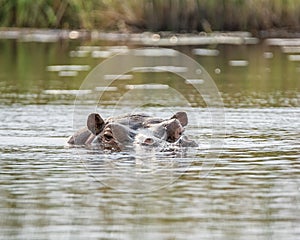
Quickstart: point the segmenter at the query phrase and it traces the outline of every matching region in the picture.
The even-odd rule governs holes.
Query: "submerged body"
[[[103,149],[108,149],[114,151],[121,151],[129,147],[136,145],[151,146],[155,147],[168,145],[169,146],[194,147],[198,146],[196,142],[187,138],[186,136],[183,136],[184,128],[188,123],[188,119],[185,112],[178,112],[169,119],[155,118],[145,114],[130,114],[122,116],[108,118],[104,121],[99,114],[93,113],[88,116],[87,123],[87,127],[82,128],[69,138],[68,143],[71,145],[91,145],[98,146]]]

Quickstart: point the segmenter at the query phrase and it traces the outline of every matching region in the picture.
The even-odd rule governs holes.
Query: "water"
[[[74,99],[82,82],[87,75],[86,67],[73,69],[65,74],[49,70],[47,66],[60,65],[74,65],[94,67],[104,59],[92,57],[90,50],[99,52],[98,48],[79,48],[88,52],[74,53],[78,46],[93,44],[73,41],[56,43],[28,43],[11,40],[0,40],[0,73],[0,150],[1,154],[0,169],[0,239],[209,239],[297,239],[300,235],[299,225],[300,219],[300,141],[299,62],[289,60],[288,54],[279,47],[265,44],[232,46],[219,45],[212,56],[193,55],[193,47],[178,47],[177,49],[197,60],[210,74],[218,86],[225,105],[226,136],[222,130],[214,136],[210,110],[201,97],[189,84],[183,84],[179,77],[169,73],[132,73],[132,77],[125,77],[113,83],[111,91],[104,95],[96,110],[104,117],[132,111],[132,99],[127,97],[121,105],[117,100],[125,94],[125,86],[134,81],[139,84],[151,81],[155,83],[167,83],[181,92],[191,104],[186,104],[180,97],[164,95],[152,89],[152,98],[158,101],[133,110],[141,110],[157,116],[169,117],[174,111],[185,109],[191,119],[185,133],[199,142],[199,148],[188,151],[186,155],[172,156],[154,156],[150,153],[137,152],[133,153],[100,154],[98,150],[66,147],[66,138],[73,132]],[[75,108],[81,113],[96,107],[89,105],[89,98]],[[114,48],[103,48],[103,53],[95,52],[94,56],[108,56]],[[212,136],[220,140],[223,145],[211,146]],[[110,46],[110,43],[99,43],[103,46]],[[139,190],[145,193],[135,193]]]

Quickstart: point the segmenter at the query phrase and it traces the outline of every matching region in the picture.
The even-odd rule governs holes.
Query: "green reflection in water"
[[[282,52],[279,47],[272,47],[263,43],[256,45],[248,45],[232,46],[228,45],[208,46],[208,48],[218,49],[220,53],[218,56],[193,56],[191,47],[178,47],[178,50],[183,52],[197,60],[211,75],[215,81],[221,93],[226,107],[253,107],[300,106],[299,99],[299,62],[288,61],[288,55]],[[63,73],[46,71],[48,65],[88,65],[91,69],[103,60],[103,58],[93,58],[91,52],[87,53],[85,57],[70,57],[70,51],[76,50],[78,46],[90,44],[76,41],[64,41],[53,43],[40,43],[22,42],[14,40],[0,40],[0,84],[1,102],[5,104],[18,103],[35,103],[39,104],[56,103],[72,104],[76,94],[65,92],[57,94],[49,94],[44,90],[77,90],[89,71],[74,72],[75,76],[58,76]],[[204,106],[202,98],[197,97],[197,92],[191,87],[182,84],[182,79],[170,73],[152,73],[150,77],[142,74],[136,74],[133,80],[137,83],[144,83],[150,80],[156,83],[167,82],[186,94],[193,106]],[[111,104],[122,92],[114,94],[109,94],[107,104]],[[122,89],[121,85],[126,84],[124,80],[113,83]],[[96,43],[103,46],[110,43]],[[242,66],[235,66],[242,62]]]

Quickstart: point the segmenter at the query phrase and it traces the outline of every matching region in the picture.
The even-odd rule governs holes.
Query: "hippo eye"
[[[111,135],[112,134],[106,133],[103,135],[106,141],[109,141],[113,139],[113,136]]]

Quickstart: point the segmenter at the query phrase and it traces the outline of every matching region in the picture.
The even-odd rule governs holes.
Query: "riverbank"
[[[96,41],[100,40],[133,43],[131,44],[150,46],[165,46],[188,45],[198,45],[221,44],[231,44],[235,45],[246,44],[257,44],[261,39],[272,38],[300,38],[300,32],[290,32],[283,30],[262,31],[256,36],[249,32],[243,31],[213,32],[209,33],[203,32],[185,33],[163,32],[144,32],[140,33],[106,32],[95,30],[90,31],[82,29],[76,30],[44,29],[22,28],[0,28],[0,39],[14,39],[25,42],[55,42],[63,40],[79,40]]]

